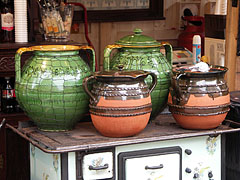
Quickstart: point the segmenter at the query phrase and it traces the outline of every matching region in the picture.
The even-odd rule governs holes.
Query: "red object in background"
[[[196,35],[200,35],[201,39],[201,54],[203,57],[204,53],[204,46],[205,28],[205,21],[204,17],[200,16],[185,16],[183,19],[187,21],[187,24],[185,30],[179,35],[178,40],[178,46],[180,47],[184,47],[191,51],[192,53],[192,46],[193,36]]]
[[[3,42],[14,42],[14,20],[13,15],[14,17],[13,1],[11,0],[4,0],[1,5],[0,8],[1,13],[0,11],[1,31],[1,35],[0,33],[1,38],[0,41]]]

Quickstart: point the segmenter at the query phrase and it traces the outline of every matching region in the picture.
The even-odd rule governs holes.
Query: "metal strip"
[[[61,179],[64,180],[68,180],[68,153],[61,153]]]
[[[221,180],[226,180],[226,151],[225,147],[226,143],[226,135],[224,134],[222,135],[221,136]]]
[[[235,122],[228,120],[223,121],[229,124],[228,126],[224,125],[224,128],[230,128],[228,129],[217,129],[202,131],[191,131],[190,133],[172,134],[168,135],[154,136],[142,138],[119,138],[109,142],[110,141],[104,142],[106,141],[96,143],[86,144],[77,145],[69,147],[47,147],[42,145],[44,144],[38,144],[40,143],[36,140],[30,137],[26,134],[7,123],[6,127],[10,129],[14,132],[18,134],[22,137],[27,140],[35,146],[42,150],[43,152],[50,153],[60,153],[69,152],[80,151],[91,150],[99,148],[104,148],[117,146],[133,144],[151,142],[168,140],[186,138],[190,137],[188,138],[199,136],[211,135],[215,135],[227,133],[239,132],[240,127],[240,123],[236,124]],[[234,128],[231,126],[235,126]]]
[[[83,157],[83,152],[77,151],[76,153],[75,151],[76,157],[76,179],[78,180],[82,180],[83,178],[82,171],[82,167],[83,161],[82,163]]]

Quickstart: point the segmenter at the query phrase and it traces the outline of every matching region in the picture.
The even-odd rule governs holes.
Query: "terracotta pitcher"
[[[179,68],[174,69],[173,72],[172,84],[170,90],[168,102],[169,108],[173,115],[175,119],[183,128],[192,129],[210,129],[215,128],[220,125],[225,118],[229,110],[230,100],[229,90],[226,81],[224,80],[224,76],[227,71],[227,67],[215,66],[211,66],[211,67],[209,72],[191,72],[190,70]]]
[[[60,45],[44,45],[42,46],[36,46],[18,49],[15,58],[15,62],[16,80],[15,85],[16,97],[21,107],[25,112],[33,121],[39,129],[47,131],[63,131],[72,129],[77,121],[81,119],[88,111],[89,98],[83,89],[82,86],[83,79],[91,74],[94,69],[94,61],[92,63],[93,65],[91,69],[86,62],[79,56],[79,51],[88,49],[92,51],[93,60],[95,56],[94,50],[90,47],[86,46]],[[33,55],[27,62],[21,70],[21,56],[23,52],[33,51]]]
[[[87,93],[90,97],[90,113],[92,121],[95,127],[102,135],[110,137],[122,137],[131,136],[136,134],[143,130],[146,126],[149,120],[152,109],[151,99],[150,94],[156,85],[157,79],[155,74],[144,71],[104,71],[102,72],[96,72],[91,76],[84,79],[83,85]],[[149,88],[149,86],[145,84],[144,80],[149,74],[152,78],[152,83]],[[93,88],[90,92],[87,85],[90,80],[94,80],[97,81],[93,84]]]
[[[162,44],[150,37],[142,34],[142,29],[135,29],[134,34],[124,37],[117,41],[115,45],[109,45],[105,48],[104,53],[104,70],[109,70],[113,69],[117,70],[119,65],[123,65],[124,69],[131,70],[143,70],[148,71],[154,73],[157,77],[157,85],[155,89],[151,93],[153,110],[151,116],[153,118],[157,116],[166,105],[168,96],[171,79],[172,65],[172,46],[169,44]],[[146,79],[146,84],[151,84],[151,76]],[[159,51],[163,46],[165,49],[165,56]],[[113,50],[117,50],[117,52],[112,54]]]

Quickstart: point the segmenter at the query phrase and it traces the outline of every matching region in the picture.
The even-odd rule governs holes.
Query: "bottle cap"
[[[209,64],[209,61],[207,56],[202,56],[201,59],[201,61]]]
[[[193,44],[201,44],[201,39],[200,35],[194,35],[193,38]]]

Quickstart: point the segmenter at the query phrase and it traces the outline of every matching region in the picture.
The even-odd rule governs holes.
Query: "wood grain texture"
[[[240,89],[240,57],[238,56],[236,60],[236,69],[237,67],[236,72],[235,85],[236,85],[235,88],[236,91],[239,91]]]
[[[226,24],[226,48],[225,63],[229,70],[226,76],[227,81],[229,88],[230,91],[234,91],[236,87],[235,85],[236,71],[236,63],[237,55],[236,57],[237,49],[237,44],[238,26],[239,8],[239,4],[238,2],[238,7],[232,7],[232,1],[228,1],[227,15]]]
[[[102,70],[103,60],[103,54],[104,50],[107,45],[113,44],[121,38],[125,36],[133,34],[134,28],[139,28],[143,30],[143,34],[151,37],[159,41],[167,41],[176,46],[179,33],[180,33],[179,26],[179,4],[177,0],[169,0],[164,2],[164,15],[165,19],[161,20],[149,20],[117,22],[118,21],[112,22],[89,23],[89,30],[88,34],[95,48],[98,61],[99,69]],[[80,32],[77,34],[71,34],[70,39],[76,41],[80,43],[86,43],[84,35],[83,24],[80,24]]]

